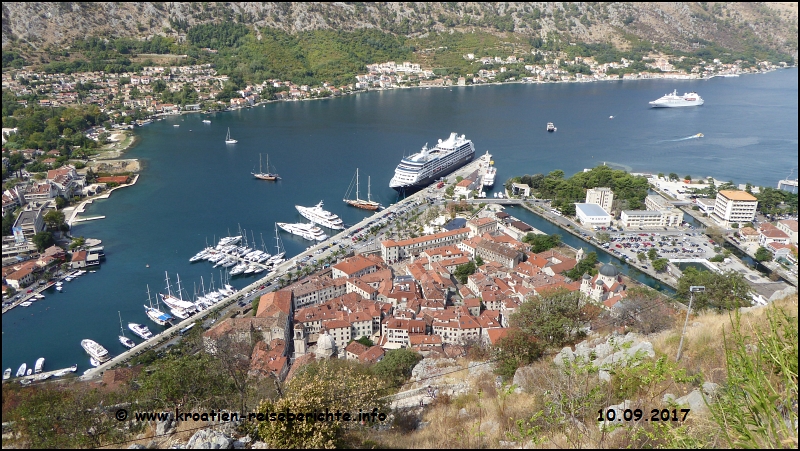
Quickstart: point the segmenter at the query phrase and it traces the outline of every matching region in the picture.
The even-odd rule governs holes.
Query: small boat
[[[27,369],[25,373],[26,376],[30,376],[32,374],[33,370],[34,369],[28,368]]]
[[[251,173],[254,177],[262,180],[273,181],[280,179],[280,176],[276,173],[270,172],[270,168],[269,164],[268,155],[267,156],[267,173],[262,172],[261,161],[261,155],[259,155],[259,173]]]
[[[38,374],[42,372],[44,366],[45,360],[42,356],[41,358],[37,359],[36,363],[35,364],[35,373]]]
[[[697,133],[699,134],[694,135],[694,137],[699,138],[701,138],[705,136],[701,133]]]
[[[118,311],[120,322],[121,331],[121,335],[119,337],[120,343],[124,346],[128,348],[132,348],[136,346],[136,345],[131,339],[127,338],[124,334],[124,329],[122,325],[121,315],[122,314]]]
[[[28,307],[32,305],[32,302],[26,301],[27,302],[23,302],[18,305],[20,305],[24,307]]]
[[[25,363],[23,363],[19,368],[17,372],[16,373],[16,377],[21,377],[25,375],[27,368],[27,364]]]
[[[552,122],[549,122],[548,121],[546,130],[549,132],[555,132],[557,129]]]
[[[57,285],[55,288],[57,291],[62,292],[63,288],[61,285]]]
[[[74,364],[72,367],[66,368],[56,372],[52,375],[55,377],[61,377],[71,372],[76,372],[77,370],[77,364]]]
[[[101,363],[94,358],[92,356],[90,359],[90,365],[93,367],[99,367]]]
[[[11,368],[7,368],[3,373],[2,380],[8,380],[11,376],[12,370]]]
[[[180,125],[178,124],[174,124],[173,127],[180,127]]]
[[[230,134],[230,130],[228,127],[228,130],[225,141],[226,144],[234,144],[238,142],[237,140],[231,138]]]
[[[211,122],[210,120],[206,119],[202,120],[202,122],[206,124],[210,124]]]

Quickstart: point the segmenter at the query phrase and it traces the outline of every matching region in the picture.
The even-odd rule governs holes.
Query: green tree
[[[497,342],[496,351],[496,356],[497,364],[495,372],[507,380],[512,379],[517,369],[523,366],[528,365],[538,360],[543,355],[545,348],[542,342],[533,336],[516,327],[508,328],[507,334]]]
[[[356,340],[355,341],[360,343],[368,347],[370,347],[374,346],[374,342],[372,340],[365,336],[361,336]]]
[[[767,249],[765,247],[761,246],[762,247],[759,247],[755,254],[755,257],[757,261],[762,262],[766,261],[770,261],[774,258],[773,257],[772,253]]]
[[[478,255],[476,255],[474,260],[477,267],[479,267],[483,265],[484,263],[483,259]]]
[[[633,287],[627,290],[626,297],[614,308],[613,325],[618,326],[631,327],[636,333],[649,334],[658,332],[671,328],[674,322],[674,309],[669,306],[665,297],[655,290],[645,287]]]
[[[669,261],[665,258],[658,258],[652,262],[653,268],[658,272],[662,272],[666,270],[668,266]]]
[[[61,196],[57,196],[55,199],[56,209],[60,210],[67,206],[68,203],[66,199]]]
[[[609,233],[601,231],[595,234],[595,238],[600,242],[603,243],[607,243],[611,241],[611,237]]]
[[[351,361],[340,361],[326,360],[318,363],[314,362],[302,368],[286,385],[283,397],[275,401],[268,400],[263,402],[257,411],[266,416],[267,421],[260,421],[258,425],[258,434],[261,439],[277,448],[331,448],[344,446],[343,439],[349,428],[359,427],[359,422],[349,418],[336,418],[332,421],[318,421],[306,419],[293,421],[269,421],[269,413],[291,412],[295,414],[313,412],[339,411],[348,413],[357,412],[365,407],[382,409],[380,399],[385,393],[384,382],[376,376],[372,376],[360,365]]]
[[[637,254],[637,258],[640,262],[644,262],[646,259],[647,258],[645,253],[643,252],[638,252]]]
[[[466,284],[468,276],[472,274],[476,271],[476,266],[474,261],[470,261],[466,263],[458,266],[457,266],[453,274],[456,278],[461,284]]]
[[[62,211],[54,210],[49,210],[43,217],[44,222],[50,230],[58,230],[61,225],[65,223],[65,216]]]
[[[684,175],[684,180],[688,180],[691,181],[692,179],[691,175],[686,175],[685,177]]]
[[[647,254],[648,257],[650,261],[653,261],[658,258],[658,254],[656,249],[651,247],[648,251]]]
[[[596,252],[592,251],[585,255],[583,259],[579,262],[576,265],[573,269],[563,272],[566,276],[574,280],[578,280],[585,274],[594,275],[598,273],[596,267],[598,263],[598,257]]]
[[[742,274],[734,271],[719,273],[713,271],[699,270],[693,267],[688,267],[683,272],[678,284],[676,295],[688,304],[689,300],[689,286],[705,286],[705,292],[694,293],[693,308],[700,310],[707,309],[728,310],[751,305],[750,287]]]
[[[679,176],[675,173],[673,172],[669,174],[669,180],[672,181],[677,181],[679,180]]]
[[[552,348],[559,348],[585,336],[585,327],[599,312],[591,305],[587,303],[580,291],[570,291],[563,288],[559,288],[536,296],[521,305],[516,313],[511,315],[510,322],[512,327],[517,327],[525,333],[535,337],[543,343]]]
[[[371,369],[373,374],[379,377],[387,383],[387,386],[400,386],[409,378],[414,367],[422,358],[419,354],[406,348],[395,349],[388,351],[382,360],[374,365]]]
[[[522,242],[531,245],[531,252],[536,253],[540,253],[558,246],[561,241],[561,236],[557,234],[549,235],[536,234],[529,232],[522,238]]]
[[[42,252],[46,249],[51,246],[55,243],[53,237],[51,233],[46,231],[37,233],[33,236],[32,241],[36,245],[38,252]]]

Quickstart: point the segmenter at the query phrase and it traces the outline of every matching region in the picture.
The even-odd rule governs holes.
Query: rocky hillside
[[[293,32],[317,29],[342,29],[375,28],[400,35],[413,36],[435,31],[480,29],[500,34],[512,32],[535,37],[545,37],[553,31],[571,40],[593,43],[613,43],[622,48],[637,38],[683,50],[689,50],[706,40],[738,51],[744,46],[761,46],[797,56],[797,3],[741,3],[705,2],[641,3],[625,2],[603,3],[531,2],[455,2],[425,3],[419,2],[331,3],[275,2],[204,2],[200,3],[164,2],[4,2],[2,6],[2,40],[4,49],[12,42],[31,45],[35,48],[65,44],[74,38],[94,35],[145,38],[158,34],[179,37],[190,27],[197,24],[220,21],[233,21],[259,27],[270,26]]]

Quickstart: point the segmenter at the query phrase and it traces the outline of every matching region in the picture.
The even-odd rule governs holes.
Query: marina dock
[[[38,374],[34,374],[27,376],[17,377],[13,377],[7,381],[20,381],[18,382],[26,381],[33,382],[38,381],[42,381],[48,379],[52,377],[60,377],[78,370],[71,367],[56,370],[44,372]]]

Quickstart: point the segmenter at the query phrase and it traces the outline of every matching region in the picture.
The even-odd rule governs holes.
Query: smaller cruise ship
[[[685,93],[681,96],[677,94],[677,90],[675,90],[670,94],[666,94],[660,98],[648,103],[653,107],[676,107],[699,106],[704,104],[704,100],[695,92]]]
[[[323,209],[323,201],[321,201],[313,207],[305,207],[296,205],[296,208],[300,213],[304,217],[312,222],[321,226],[336,230],[340,230],[344,229],[342,220],[336,215]]]
[[[328,238],[326,234],[318,227],[312,224],[306,223],[296,223],[292,224],[286,223],[277,223],[277,226],[286,231],[295,235],[301,236],[302,238],[313,241],[322,241]]]
[[[81,345],[86,352],[94,359],[99,362],[104,362],[110,359],[110,356],[107,350],[96,342],[92,340],[88,339],[81,340]]]

